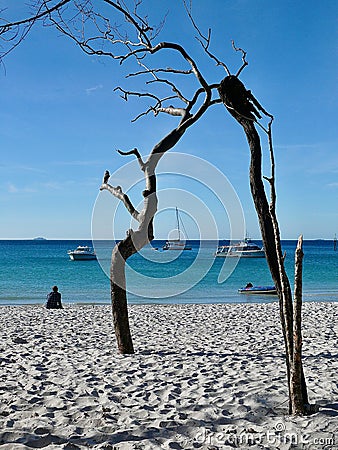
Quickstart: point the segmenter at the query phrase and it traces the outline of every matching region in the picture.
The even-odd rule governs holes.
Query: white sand
[[[270,304],[137,306],[129,307],[136,354],[131,356],[118,356],[113,332],[110,306],[75,306],[52,311],[39,306],[0,307],[1,334],[0,345],[1,376],[0,381],[0,449],[40,448],[59,449],[225,449],[237,448],[244,449],[338,449],[338,360],[337,343],[338,328],[335,320],[338,314],[338,303],[305,303],[304,308],[304,365],[310,401],[321,405],[320,411],[310,417],[294,418],[287,415],[287,395],[284,351],[277,303]]]

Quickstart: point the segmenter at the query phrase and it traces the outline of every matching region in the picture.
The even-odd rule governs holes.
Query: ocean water
[[[260,295],[250,296],[237,293],[238,289],[248,282],[258,285],[272,285],[271,278],[265,259],[239,259],[229,258],[227,262],[222,258],[214,258],[216,243],[207,241],[201,242],[191,240],[192,250],[183,252],[169,251],[160,251],[165,241],[154,241],[151,245],[129,259],[127,265],[127,285],[129,303],[207,303],[266,302],[276,301],[276,297]],[[109,241],[94,242],[99,261],[70,261],[66,251],[75,248],[79,245],[92,245],[92,241],[32,240],[4,240],[0,242],[1,261],[0,284],[0,305],[44,303],[48,292],[54,284],[58,285],[64,303],[79,303],[110,304],[109,264],[113,243]],[[304,301],[338,301],[338,250],[334,252],[332,241],[318,240],[304,242],[304,251],[303,294]],[[286,254],[286,268],[293,287],[294,255],[297,241],[283,241],[282,246]]]

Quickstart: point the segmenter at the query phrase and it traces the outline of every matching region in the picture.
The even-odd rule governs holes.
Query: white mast
[[[177,221],[178,237],[178,241],[180,241],[180,231],[179,220],[178,209],[176,206],[176,217]]]

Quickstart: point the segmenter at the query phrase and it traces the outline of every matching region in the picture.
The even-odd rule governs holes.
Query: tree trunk
[[[124,354],[134,354],[134,349],[130,330],[129,323],[126,290],[122,288],[116,284],[111,280],[111,299],[112,305],[113,321],[115,332],[116,339],[119,353]]]
[[[290,389],[290,377],[293,351],[292,322],[292,295],[289,281],[285,271],[282,256],[281,248],[278,248],[278,244],[279,234],[276,241],[276,231],[271,217],[269,204],[266,197],[264,186],[262,181],[261,164],[261,150],[260,139],[252,121],[241,119],[241,123],[247,138],[251,152],[250,175],[250,183],[251,191],[258,217],[263,243],[270,272],[278,292],[280,309],[280,315],[286,351],[286,361],[288,385]]]
[[[112,254],[110,273],[111,289],[111,296],[113,320],[118,349],[121,354],[134,354],[134,349],[130,330],[129,321],[126,287],[126,281],[125,270],[126,260],[153,239],[153,218],[149,220],[145,217],[138,230],[134,232],[129,230],[128,235],[125,239],[119,242],[114,248]],[[153,194],[152,203],[157,204],[156,194]],[[149,199],[145,200],[146,205]]]
[[[250,177],[250,185],[253,198],[258,217],[268,264],[273,279],[276,284],[279,297],[281,321],[286,351],[286,357],[287,375],[289,390],[289,413],[294,414],[304,414],[305,406],[308,402],[307,389],[302,367],[301,354],[299,348],[295,349],[295,345],[299,345],[299,341],[294,341],[294,308],[290,283],[286,273],[282,254],[279,230],[277,220],[268,204],[262,180],[261,167],[261,148],[259,136],[253,122],[248,120],[242,119],[242,124],[248,140],[251,152]],[[301,333],[301,324],[298,312],[296,316],[298,322],[296,327],[298,337]],[[294,373],[294,365],[296,361],[298,367]],[[297,375],[299,378],[293,378]]]
[[[226,108],[242,127],[244,131],[249,145],[251,157],[250,166],[250,187],[258,218],[267,261],[271,275],[276,287],[279,298],[280,315],[285,345],[288,388],[289,392],[289,412],[294,414],[304,410],[308,401],[306,384],[301,361],[301,354],[299,348],[301,344],[301,335],[299,313],[299,301],[297,301],[296,328],[298,340],[294,341],[294,323],[292,294],[290,284],[285,269],[281,246],[279,227],[275,211],[275,198],[274,175],[269,180],[273,195],[273,199],[270,205],[267,199],[263,182],[262,169],[262,154],[260,138],[255,127],[255,115],[261,117],[249,100],[253,96],[245,88],[241,81],[236,76],[229,76],[222,81],[219,88],[219,94]],[[295,360],[297,363],[296,372],[293,371]],[[256,100],[255,104],[260,106]]]
[[[143,208],[141,212],[136,211],[127,195],[123,193],[120,187],[113,187],[106,183],[101,186],[101,189],[107,189],[114,195],[123,201],[128,210],[139,223],[139,227],[136,231],[128,230],[126,238],[115,245],[112,254],[110,273],[111,296],[113,320],[118,349],[121,354],[133,354],[134,350],[129,323],[126,284],[125,268],[127,259],[137,252],[154,239],[153,230],[153,219],[157,210],[158,201],[156,191],[156,177],[155,170],[158,163],[162,156],[177,143],[184,133],[185,129],[182,125],[182,129],[178,128],[173,130],[158,143],[153,149],[151,154],[146,162],[143,162],[140,154],[137,149],[127,152],[118,151],[121,155],[127,155],[134,154],[137,158],[141,168],[144,173],[146,188],[143,192],[144,202]]]
[[[114,248],[112,254],[110,274],[111,292],[111,297],[113,320],[118,349],[121,354],[133,354],[134,352],[133,344],[129,324],[129,323],[126,288],[125,267],[125,262],[127,258],[127,254],[133,254],[132,244],[129,235],[126,239],[118,243]]]

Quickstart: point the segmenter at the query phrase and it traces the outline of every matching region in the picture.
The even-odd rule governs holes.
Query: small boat
[[[245,238],[244,241],[231,245],[219,246],[215,254],[216,257],[233,257],[254,258],[265,258],[264,248],[259,246],[253,242],[252,242],[250,238]]]
[[[94,260],[96,259],[96,255],[92,248],[88,246],[79,246],[74,250],[68,250],[68,254],[71,260]]]
[[[162,250],[192,250],[192,248],[191,246],[187,246],[184,241],[180,240],[168,240],[162,248]]]
[[[246,287],[239,289],[238,290],[239,293],[244,294],[252,294],[277,295],[277,291],[275,287],[276,286],[249,286],[251,287]]]
[[[186,241],[181,239],[180,221],[181,221],[180,217],[179,216],[178,208],[176,206],[176,218],[177,224],[178,238],[176,239],[167,240],[163,247],[162,246],[162,250],[174,250],[179,251],[188,250],[192,250],[191,246],[186,245]],[[182,225],[184,229],[183,221]]]

